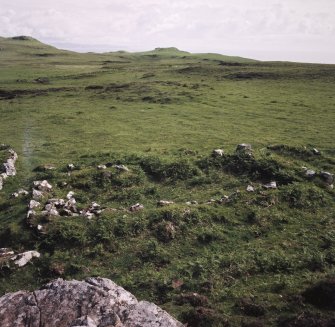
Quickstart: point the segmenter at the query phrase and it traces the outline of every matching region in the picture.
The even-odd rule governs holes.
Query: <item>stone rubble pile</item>
[[[1,172],[0,177],[0,190],[4,189],[3,188],[4,182],[8,177],[16,176],[16,169],[15,164],[18,158],[17,154],[14,150],[3,144],[1,146],[0,144],[0,149],[4,149],[9,148],[8,151],[9,155],[7,159],[2,165],[2,169],[0,169]]]
[[[12,262],[15,266],[22,267],[26,265],[34,258],[38,258],[42,255],[38,252],[34,250],[16,254],[15,253],[12,249],[6,248],[0,248],[0,259],[2,264],[7,263],[8,266],[10,266]]]

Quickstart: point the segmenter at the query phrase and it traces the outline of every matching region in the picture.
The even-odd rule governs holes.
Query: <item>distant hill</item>
[[[40,57],[49,57],[59,55],[68,55],[68,54],[81,56],[90,55],[103,55],[107,53],[78,53],[73,51],[57,49],[57,48],[41,42],[33,37],[27,36],[15,36],[8,38],[0,37],[0,47],[1,51],[0,54],[2,58],[5,56],[9,59],[18,59],[18,56],[29,55]],[[213,53],[201,53],[195,54],[172,47],[162,48],[158,47],[153,50],[141,52],[129,52],[123,51],[109,52],[108,55],[113,54],[128,56],[144,56],[156,58],[162,57],[166,58],[170,57],[174,58],[178,57],[206,59],[211,60],[220,60],[228,62],[238,62],[242,63],[255,62],[256,60],[234,56],[229,56]]]

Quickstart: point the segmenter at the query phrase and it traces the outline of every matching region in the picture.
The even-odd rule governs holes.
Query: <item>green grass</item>
[[[306,288],[320,280],[334,275],[335,256],[334,191],[329,189],[317,178],[308,181],[301,166],[334,173],[335,156],[333,131],[335,66],[257,61],[213,54],[192,54],[173,48],[161,49],[140,53],[79,54],[50,47],[33,39],[19,40],[0,38],[0,143],[10,144],[19,154],[17,177],[6,179],[4,190],[0,191],[0,247],[11,247],[17,251],[36,249],[42,253],[42,258],[21,269],[0,268],[0,294],[21,289],[33,289],[56,277],[81,279],[87,276],[101,276],[110,278],[140,298],[155,302],[190,326],[221,326],[229,322],[230,326],[239,326],[248,321],[276,327],[281,319],[307,312],[329,318],[334,312],[318,309],[297,299]],[[93,200],[107,208],[101,216],[88,220],[82,217],[36,217],[29,229],[25,219],[29,197],[13,199],[9,195],[21,187],[30,189],[32,180],[47,179],[54,187],[51,197],[65,197],[68,191],[73,190],[80,209],[87,208]],[[252,157],[235,154],[236,144],[250,142],[255,150]],[[96,170],[96,165],[108,163],[125,164],[131,171],[121,173],[111,166],[105,171]],[[208,299],[196,304],[184,295],[195,291]],[[262,184],[276,179],[279,187],[275,190],[264,190]],[[36,171],[36,166],[54,163],[56,171]],[[211,153],[214,148],[224,148],[226,154],[221,158],[212,158]],[[138,202],[144,205],[144,211],[131,213],[126,209]],[[210,199],[219,200],[226,195],[231,196],[226,203],[205,204]],[[163,199],[176,202],[168,207],[158,207],[156,202]],[[74,163],[78,169],[67,175],[67,163]],[[46,233],[36,233],[36,224],[43,224]],[[248,183],[257,187],[254,193],[245,192]],[[48,78],[48,83],[35,82],[38,77]],[[258,317],[250,316],[251,308],[259,313]],[[314,155],[312,148],[320,149],[321,155]],[[200,204],[190,206],[185,203],[193,200]],[[6,156],[5,150],[0,150],[0,159]]]

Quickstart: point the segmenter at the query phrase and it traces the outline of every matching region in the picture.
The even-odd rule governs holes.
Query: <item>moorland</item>
[[[265,62],[216,54],[193,54],[173,48],[159,48],[146,52],[78,53],[57,49],[29,37],[0,38],[0,142],[13,148],[18,155],[16,176],[6,179],[0,194],[0,248],[9,248],[17,252],[37,249],[42,255],[22,268],[15,267],[0,258],[0,295],[21,289],[33,289],[55,278],[82,279],[88,276],[108,277],[141,299],[155,302],[188,326],[332,326],[335,307],[335,230],[333,177],[335,162],[334,132],[335,110],[335,65],[308,64],[284,62]],[[40,198],[40,207],[33,216],[27,217],[33,182],[45,179],[53,187]],[[42,209],[53,199],[65,199],[73,191],[76,209],[62,208],[52,214]],[[0,162],[5,161],[9,147],[0,147]],[[29,194],[11,196],[20,188],[28,190]],[[249,144],[253,147],[236,151],[238,144]]]

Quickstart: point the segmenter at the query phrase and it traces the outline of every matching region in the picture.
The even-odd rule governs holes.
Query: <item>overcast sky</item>
[[[148,50],[158,47],[174,46],[186,51],[197,52],[216,52],[224,54],[244,56],[264,60],[284,60],[310,62],[335,63],[335,0],[128,0],[0,0],[0,36],[29,35],[42,41],[62,48],[80,51],[104,51],[127,50],[131,51]]]

